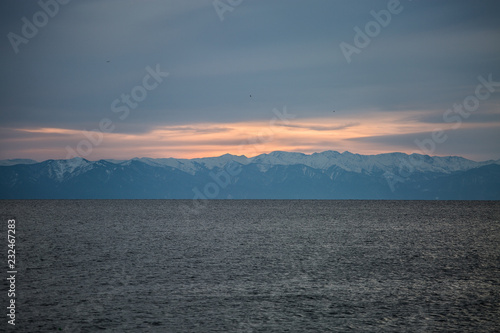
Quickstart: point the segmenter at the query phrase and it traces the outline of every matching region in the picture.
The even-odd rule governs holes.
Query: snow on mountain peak
[[[336,167],[351,172],[370,174],[376,172],[398,174],[402,172],[406,174],[417,172],[432,172],[451,173],[457,171],[463,171],[492,163],[496,161],[480,162],[472,161],[461,157],[453,156],[444,157],[415,154],[409,155],[397,152],[374,155],[362,155],[345,151],[341,153],[330,150],[309,154],[294,152],[276,151],[249,158],[242,156],[227,154],[215,157],[188,159],[162,158],[149,158],[145,157],[128,160],[103,160],[111,163],[124,166],[134,162],[138,162],[157,167],[170,167],[193,175],[203,169],[224,168],[227,164],[236,163],[244,165],[255,164],[263,173],[275,165],[302,165],[325,171],[332,167]],[[88,161],[79,157],[67,160],[51,160],[51,166],[49,172],[59,180],[77,171],[82,172],[94,166],[96,162]]]
[[[325,170],[333,166],[335,166],[348,171],[360,173],[365,172],[370,173],[376,170],[395,172],[403,170],[410,173],[420,171],[444,172],[449,173],[455,171],[471,169],[482,165],[482,164],[460,157],[432,157],[425,155],[414,154],[410,155],[398,152],[374,155],[363,155],[352,153],[348,151],[341,153],[334,151],[326,151],[309,155],[301,153],[276,151],[268,154],[262,154],[252,158],[251,163],[271,165],[287,165],[302,164],[317,169],[321,169]]]
[[[247,164],[251,161],[247,157],[242,155],[240,156],[228,154],[224,154],[224,155],[216,157],[197,158],[192,160],[203,165],[208,169],[212,169],[216,167],[221,168],[230,163],[235,162],[241,164]]]
[[[76,169],[85,169],[80,171],[85,171],[92,167],[93,163],[86,160],[80,157],[75,157],[75,158],[64,160],[52,160],[49,166],[49,174],[53,175],[57,179],[61,181],[64,179],[65,175],[74,175]]]

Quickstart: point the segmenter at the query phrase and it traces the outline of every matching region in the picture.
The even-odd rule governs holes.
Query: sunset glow
[[[57,128],[49,128],[17,129],[18,135],[7,140],[11,144],[25,148],[17,151],[17,156],[34,157],[42,159],[46,156],[55,159],[67,157],[67,150],[60,149],[68,146],[74,149],[80,148],[80,156],[90,160],[95,160],[108,158],[125,159],[136,157],[162,158],[166,157],[185,158],[194,158],[218,156],[228,153],[250,157],[274,151],[291,151],[308,153],[319,152],[328,150],[349,151],[361,154],[376,154],[397,151],[408,153],[423,153],[416,144],[411,148],[396,144],[365,143],[362,139],[387,135],[401,135],[413,133],[425,133],[429,131],[429,125],[412,120],[412,116],[422,115],[422,112],[406,113],[404,118],[392,112],[378,112],[369,117],[365,115],[357,117],[341,116],[340,112],[327,118],[293,119],[284,122],[279,120],[226,123],[205,123],[170,126],[159,126],[146,133],[105,133],[98,131],[94,132]],[[479,124],[471,123],[461,125],[462,129],[493,128],[499,124]],[[435,126],[432,130],[455,131],[452,123],[445,126]],[[32,149],[42,142],[45,148]],[[87,144],[81,145],[85,140]]]
[[[66,14],[57,16],[28,43],[4,37],[2,66],[5,83],[0,101],[0,159],[25,158],[39,160],[81,157],[91,160],[142,157],[200,158],[228,154],[253,156],[278,150],[309,153],[331,150],[363,154],[398,152],[445,156],[456,155],[476,160],[500,159],[500,74],[498,61],[500,32],[493,4],[474,5],[465,1],[455,1],[440,5],[433,2],[405,1],[399,3],[392,18],[377,30],[378,24],[371,13],[386,13],[388,1],[337,2],[333,1],[305,1],[242,2],[236,9],[218,13],[211,1],[210,0],[126,2],[79,1],[63,7]],[[5,10],[4,31],[22,35],[22,22],[15,17],[32,17],[40,8],[36,2],[22,6],[10,1]],[[358,33],[367,26],[375,29],[364,37]],[[424,25],[421,19],[433,12]]]

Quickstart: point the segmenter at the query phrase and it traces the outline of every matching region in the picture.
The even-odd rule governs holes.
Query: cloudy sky
[[[250,156],[280,150],[309,153],[330,150],[367,154],[391,152],[420,153],[434,155],[458,155],[477,160],[500,159],[500,4],[498,0],[486,1],[452,0],[445,1],[391,0],[341,1],[327,0],[58,0],[26,1],[3,0],[0,4],[2,42],[0,43],[2,88],[0,92],[0,159],[29,158],[39,160],[68,158],[78,155],[94,161],[102,158],[165,157],[189,158],[221,155],[227,153]]]

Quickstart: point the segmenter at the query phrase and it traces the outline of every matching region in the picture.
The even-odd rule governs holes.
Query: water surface
[[[18,287],[16,329],[20,332],[94,332],[102,330],[121,332],[450,332],[492,332],[500,328],[500,202],[420,201],[332,201],[242,200],[208,201],[193,213],[191,200],[39,200],[35,201],[0,201],[1,218],[15,217],[17,222]]]

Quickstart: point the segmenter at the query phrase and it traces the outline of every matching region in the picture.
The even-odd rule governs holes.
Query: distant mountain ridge
[[[129,160],[109,160],[89,161],[79,157],[67,160],[49,160],[41,162],[30,160],[16,160],[0,161],[0,199],[77,199],[108,198],[193,199],[417,199],[500,200],[500,160],[477,162],[456,156],[440,157],[415,154],[393,153],[374,155],[362,155],[345,152],[327,151],[308,155],[303,153],[276,151],[249,158],[227,154],[217,157],[186,159],[164,158],[136,158]]]
[[[0,166],[9,166],[19,164],[30,164],[39,163],[35,160],[29,159],[8,159],[6,160],[0,160]]]

